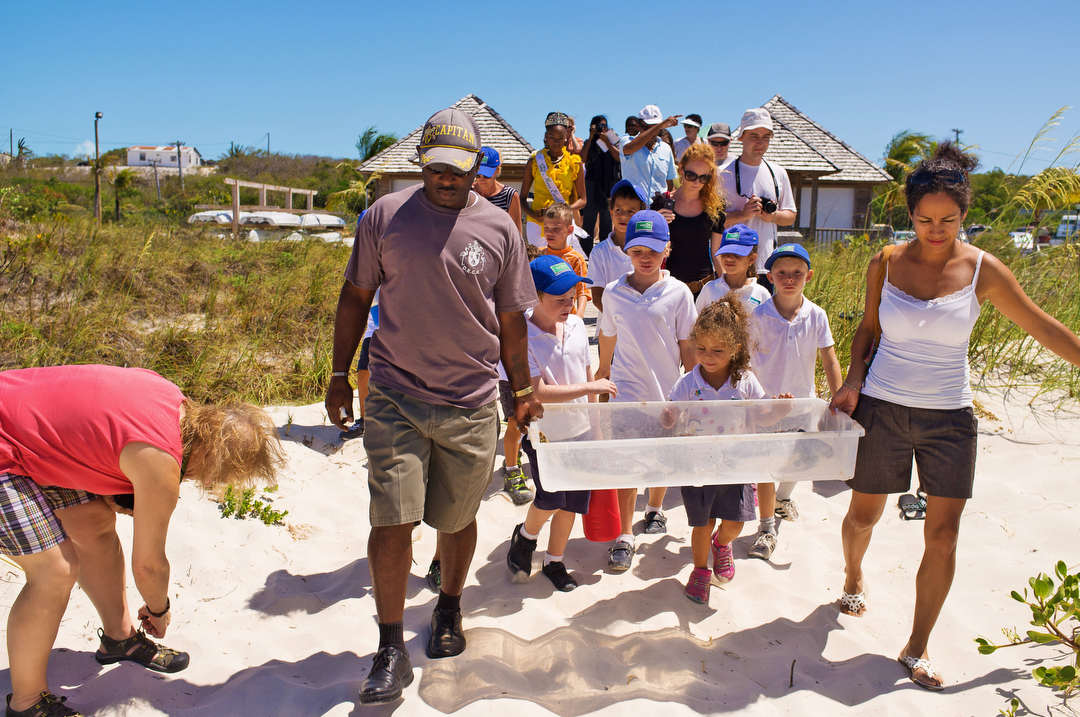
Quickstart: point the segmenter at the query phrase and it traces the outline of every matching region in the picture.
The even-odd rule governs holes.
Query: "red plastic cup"
[[[587,514],[583,516],[583,527],[586,538],[593,542],[609,542],[617,539],[621,532],[621,521],[617,490],[613,489],[591,490],[589,510]]]

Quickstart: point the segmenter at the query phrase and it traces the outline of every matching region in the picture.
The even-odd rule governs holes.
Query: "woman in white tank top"
[[[844,384],[833,398],[832,407],[850,414],[867,430],[859,445],[850,505],[842,527],[846,575],[840,611],[858,617],[867,609],[862,563],[874,527],[883,512],[890,493],[909,490],[913,455],[927,499],[924,553],[916,581],[915,613],[911,634],[898,659],[910,669],[912,681],[928,689],[943,690],[943,681],[929,662],[927,643],[953,580],[960,517],[972,489],[977,435],[967,364],[968,341],[982,304],[987,301],[1057,355],[1080,367],[1080,338],[1030,301],[1008,268],[993,256],[957,240],[971,197],[968,175],[978,162],[946,141],[906,179],[905,191],[917,240],[895,248],[885,268],[881,252],[871,260],[867,275],[866,314],[851,343],[852,361]],[[872,314],[878,306],[883,338],[869,371],[863,360],[873,340]],[[887,271],[885,285],[879,293],[876,280],[883,268]]]

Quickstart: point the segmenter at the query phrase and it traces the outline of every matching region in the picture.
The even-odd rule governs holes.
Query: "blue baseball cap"
[[[635,246],[644,246],[656,252],[663,252],[667,247],[670,238],[667,220],[662,215],[655,211],[646,209],[638,212],[632,216],[628,225],[624,245],[624,252]]]
[[[722,237],[721,245],[715,253],[715,257],[724,254],[732,254],[745,257],[756,251],[759,243],[758,233],[744,224],[739,223],[725,230]]]
[[[785,244],[777,248],[768,258],[765,263],[765,268],[768,272],[776,260],[783,257],[793,257],[801,259],[806,262],[808,269],[811,266],[810,257],[807,251],[802,245],[792,243]]]
[[[643,189],[626,179],[621,179],[613,186],[609,196],[613,198],[619,190],[625,187],[630,187],[638,197],[642,203],[648,206],[649,202]]]
[[[501,163],[499,152],[492,147],[484,146],[481,151],[478,175],[490,178],[494,175]]]
[[[552,255],[543,255],[529,262],[532,276],[536,290],[548,294],[560,296],[568,292],[581,282],[592,285],[593,281],[587,278],[577,275],[567,262],[562,258]]]

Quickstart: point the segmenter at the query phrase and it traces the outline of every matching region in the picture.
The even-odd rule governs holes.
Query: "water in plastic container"
[[[545,490],[560,490],[754,483],[764,481],[848,480],[853,475],[858,439],[865,431],[845,413],[831,413],[825,401],[815,398],[743,401],[726,401],[546,404],[544,417],[530,426],[530,439],[535,449]]]

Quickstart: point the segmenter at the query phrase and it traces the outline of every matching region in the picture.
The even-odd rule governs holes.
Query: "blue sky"
[[[182,140],[214,159],[233,143],[264,146],[269,132],[272,151],[354,157],[356,136],[369,124],[401,135],[422,124],[430,114],[471,92],[481,97],[538,147],[546,113],[556,109],[578,117],[581,127],[595,114],[607,114],[615,126],[646,103],[658,104],[665,114],[697,112],[706,120],[736,124],[745,108],[760,105],[778,93],[870,159],[879,160],[890,136],[906,128],[944,138],[960,127],[962,142],[979,145],[984,167],[1008,167],[1057,108],[1074,105],[1055,134],[1058,147],[1080,130],[1080,5],[1075,0],[1014,2],[818,2],[584,3],[280,2],[276,0],[217,2],[36,2],[13,0],[0,7],[4,31],[0,51],[0,132],[25,138],[36,154],[76,154],[92,146],[94,111],[105,113],[100,125],[102,149]],[[1042,150],[1026,169],[1042,169],[1054,153]]]

